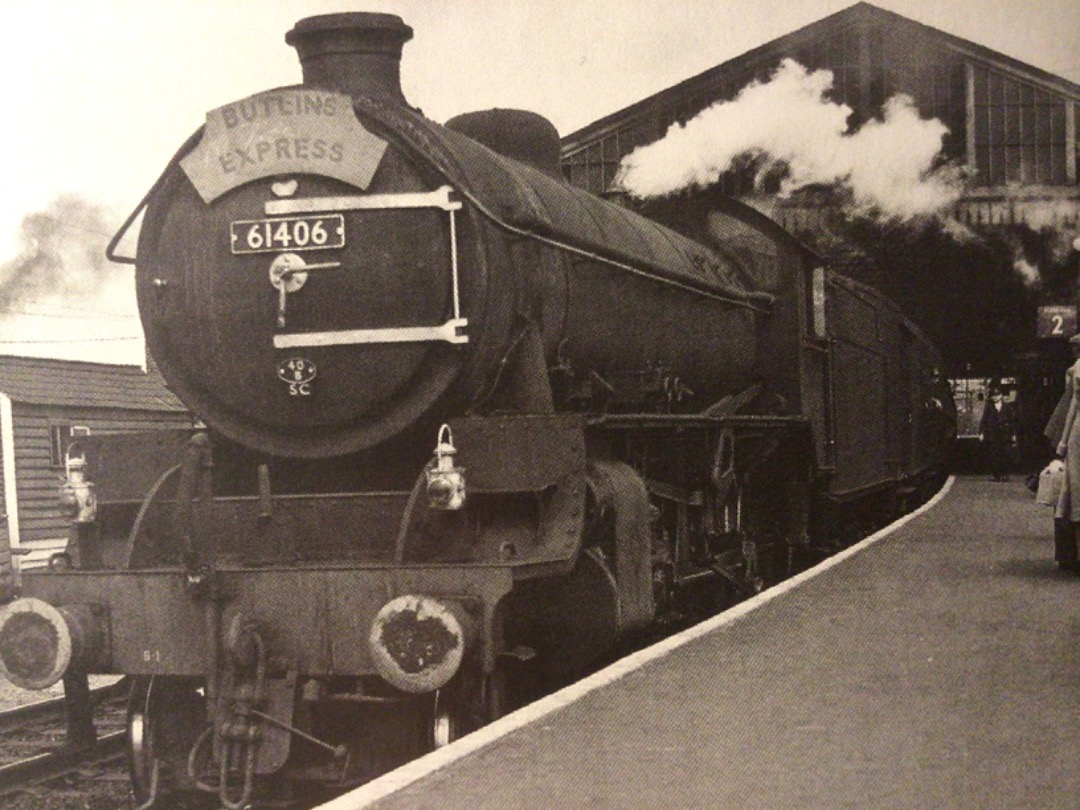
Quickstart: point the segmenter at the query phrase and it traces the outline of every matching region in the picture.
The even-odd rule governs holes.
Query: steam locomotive
[[[68,548],[44,571],[25,572],[0,615],[0,668],[18,686],[43,689],[63,678],[74,735],[92,736],[87,673],[133,675],[128,745],[135,798],[147,809],[202,796],[225,807],[254,807],[346,788],[488,722],[542,690],[580,674],[635,636],[699,619],[812,563],[860,527],[895,515],[938,485],[956,416],[933,348],[895,306],[869,288],[828,271],[822,260],[760,213],[709,193],[661,201],[642,213],[568,185],[560,175],[558,134],[544,118],[514,109],[468,114],[438,126],[404,101],[399,84],[400,52],[413,31],[395,15],[344,13],[302,19],[285,38],[299,52],[305,80],[220,107],[179,151],[111,247],[141,214],[136,270],[139,305],[149,350],[169,385],[206,425],[195,431],[86,437],[63,493],[74,517]]]

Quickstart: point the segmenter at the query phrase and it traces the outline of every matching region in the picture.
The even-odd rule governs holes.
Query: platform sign
[[[1063,305],[1039,307],[1037,313],[1037,338],[1071,338],[1077,331],[1077,310],[1075,306]]]

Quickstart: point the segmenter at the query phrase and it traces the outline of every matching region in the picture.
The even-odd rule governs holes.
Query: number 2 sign
[[[1037,319],[1037,338],[1069,338],[1076,334],[1077,328],[1077,311],[1075,306],[1060,305],[1058,306],[1043,306],[1038,308]]]

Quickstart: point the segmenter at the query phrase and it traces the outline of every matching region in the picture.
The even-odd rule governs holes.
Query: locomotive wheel
[[[206,724],[205,699],[199,690],[203,681],[198,678],[145,676],[135,678],[129,700],[127,717],[129,774],[136,803],[141,805],[156,795],[155,807],[197,807],[205,803],[205,794],[199,794],[193,788],[181,789],[188,782],[184,765],[189,752]],[[181,797],[190,799],[186,804],[180,804]]]
[[[503,668],[497,668],[495,672],[490,674],[463,673],[463,677],[433,693],[427,731],[429,748],[433,750],[443,747],[497,719],[506,712],[506,677]]]
[[[437,749],[444,747],[460,737],[465,733],[459,707],[455,705],[454,697],[450,694],[451,690],[445,688],[437,690],[434,694],[430,725],[431,749]]]

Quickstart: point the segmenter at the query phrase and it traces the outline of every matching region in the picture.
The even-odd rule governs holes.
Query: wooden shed
[[[58,509],[58,493],[65,474],[65,458],[71,445],[84,435],[158,429],[191,427],[194,419],[154,370],[148,373],[139,367],[0,355],[0,516],[0,546],[3,540],[20,556],[22,569],[43,564],[53,552],[61,550],[67,540],[69,520]]]

